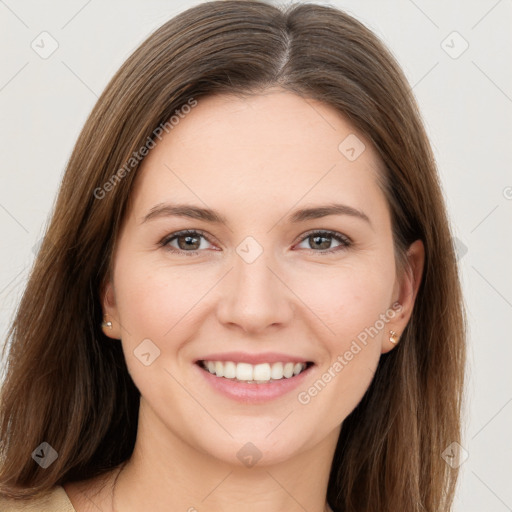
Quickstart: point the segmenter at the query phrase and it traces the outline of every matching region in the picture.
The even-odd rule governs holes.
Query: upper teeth
[[[285,363],[280,362],[272,363],[265,363],[253,365],[246,363],[237,363],[230,361],[225,362],[219,361],[202,361],[203,367],[216,376],[250,382],[263,383],[271,380],[278,380],[284,377],[289,378],[302,372],[306,368],[306,363],[295,363],[291,362]]]

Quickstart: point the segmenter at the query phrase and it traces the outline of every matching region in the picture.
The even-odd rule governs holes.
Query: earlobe
[[[422,279],[424,266],[424,246],[422,240],[417,240],[410,245],[407,254],[407,263],[402,276],[397,277],[398,298],[396,302],[400,304],[400,314],[395,317],[388,325],[389,330],[388,335],[384,337],[382,348],[382,353],[385,353],[393,349],[397,344],[410,319]]]
[[[102,299],[101,301],[103,313],[102,329],[104,334],[109,337],[115,339],[121,339],[120,324],[118,320],[117,321],[118,315],[116,304],[114,289],[112,282],[109,280],[104,283],[101,288],[101,295]]]

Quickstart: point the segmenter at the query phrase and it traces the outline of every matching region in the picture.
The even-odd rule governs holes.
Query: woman
[[[2,461],[0,484],[1,510],[138,511],[148,510],[229,511],[244,507],[252,511],[449,511],[458,473],[440,456],[451,443],[459,441],[465,354],[465,319],[454,250],[434,159],[411,91],[398,65],[380,41],[358,21],[335,8],[307,3],[278,8],[256,0],[206,2],[177,15],[148,38],[120,68],[97,103],[78,140],[65,173],[53,216],[11,330],[6,379],[2,387],[0,429]]]

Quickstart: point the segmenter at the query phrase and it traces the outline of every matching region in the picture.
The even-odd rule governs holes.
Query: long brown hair
[[[131,456],[137,432],[139,393],[128,373],[121,346],[102,334],[100,288],[110,268],[113,249],[140,162],[126,164],[183,105],[211,94],[256,94],[274,85],[334,107],[373,142],[384,165],[383,187],[391,212],[397,262],[404,262],[406,248],[419,238],[425,245],[425,268],[412,315],[397,347],[382,356],[373,380],[361,402],[343,423],[330,474],[327,499],[333,510],[347,512],[447,511],[451,509],[458,473],[440,457],[445,447],[460,440],[464,377],[466,321],[454,248],[434,158],[412,92],[396,61],[374,34],[354,18],[333,7],[304,3],[279,8],[257,0],[223,0],[203,3],[179,14],[159,28],[129,57],[105,89],[82,130],[68,164],[49,226],[3,349],[9,348],[0,406],[0,493],[8,497],[20,498],[38,495],[58,484],[85,479],[108,471]],[[59,458],[44,470],[30,458],[32,452],[43,440],[56,449]],[[112,187],[104,184],[118,177]]]

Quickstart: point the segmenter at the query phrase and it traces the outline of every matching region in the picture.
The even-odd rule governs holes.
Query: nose
[[[245,332],[254,334],[261,333],[270,328],[282,327],[290,322],[294,313],[293,301],[294,295],[278,270],[274,260],[267,256],[265,251],[254,261],[250,264],[236,254],[234,258],[234,267],[223,280],[220,300],[218,304],[217,313],[218,320],[224,325],[230,328],[239,328]]]

